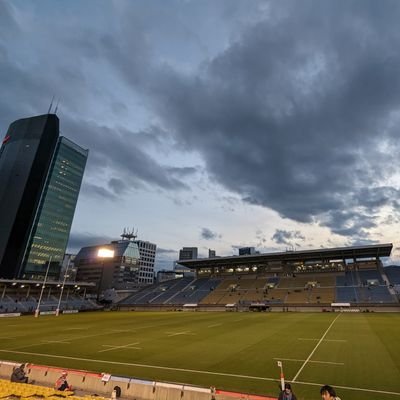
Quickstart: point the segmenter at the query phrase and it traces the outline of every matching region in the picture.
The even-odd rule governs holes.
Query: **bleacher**
[[[357,270],[302,273],[258,276],[254,274],[244,275],[230,275],[214,277],[188,278],[177,279],[165,282],[146,288],[119,302],[120,305],[179,305],[188,304],[211,305],[220,305],[233,304],[245,306],[253,303],[276,304],[290,304],[325,305],[337,302],[342,303],[365,303],[390,304],[398,302],[397,297],[385,286],[385,279],[395,276],[395,282],[400,282],[400,271],[394,270],[387,270],[387,278],[383,278],[378,268],[371,269],[372,262],[367,265],[357,264],[363,268]]]
[[[358,302],[357,292],[356,291],[356,287],[352,286],[340,286],[336,287],[336,302],[341,303],[353,303]]]
[[[31,296],[25,297],[19,297],[15,298],[9,295],[5,295],[0,301],[0,313],[33,313],[37,307],[37,299]],[[86,310],[96,310],[102,307],[97,305],[93,300],[87,299],[75,294],[76,295],[69,295],[68,298],[64,297],[60,304],[60,310],[77,310],[81,311]],[[49,296],[41,300],[40,308],[40,312],[53,311],[57,309],[59,298],[53,296]]]
[[[376,281],[381,285],[383,284],[383,280],[381,275],[378,270],[359,270],[358,273],[361,283],[365,285],[370,281]]]
[[[4,379],[0,379],[0,398],[38,398],[51,400],[56,399],[65,399],[67,396],[69,400],[75,400],[77,396],[73,396],[73,392],[65,391],[60,391],[47,387],[37,385],[20,383],[12,382]],[[98,397],[97,397],[97,399],[103,399]],[[79,396],[78,399],[82,399]],[[88,396],[92,398],[94,397]]]
[[[189,278],[184,278],[176,279],[168,281],[153,285],[149,287],[145,288],[134,294],[125,298],[117,304],[124,305],[132,305],[159,304],[163,304],[174,297],[195,279],[191,277]]]
[[[188,286],[194,281],[194,278],[190,277],[188,278],[183,278],[179,279],[159,296],[155,297],[157,298],[152,301],[158,304],[163,304],[168,302],[168,300],[172,299]]]
[[[400,267],[396,266],[390,266],[384,268],[384,272],[388,278],[390,283],[394,286],[395,285],[400,285]]]
[[[179,304],[192,303],[196,304],[200,302],[204,298],[216,287],[221,283],[221,279],[209,278],[199,278],[194,281],[175,296],[167,301],[167,304]]]

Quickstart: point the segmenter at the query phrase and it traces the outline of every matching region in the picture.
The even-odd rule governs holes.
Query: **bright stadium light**
[[[109,249],[105,248],[99,248],[97,256],[100,258],[113,258],[114,256],[114,250]]]

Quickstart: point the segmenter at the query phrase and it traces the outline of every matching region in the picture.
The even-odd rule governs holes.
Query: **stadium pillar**
[[[63,293],[66,280],[68,271],[69,264],[67,264],[61,289],[61,291],[58,304],[56,311],[56,316],[59,316],[61,302]]]

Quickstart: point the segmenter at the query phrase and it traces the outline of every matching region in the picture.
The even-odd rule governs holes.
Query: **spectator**
[[[67,375],[69,374],[65,371],[63,371],[62,374],[55,384],[55,389],[61,391],[63,391],[68,390],[68,391],[72,390],[72,387],[68,384],[67,379]]]
[[[297,400],[297,398],[293,392],[292,391],[291,385],[289,383],[285,383],[284,390],[283,390],[280,392],[278,400]]]
[[[341,400],[336,394],[334,388],[328,385],[323,385],[320,390],[321,398],[324,400]]]
[[[11,377],[11,382],[24,383],[28,383],[28,378],[25,374],[24,368],[26,364],[22,364],[18,367],[14,368]]]

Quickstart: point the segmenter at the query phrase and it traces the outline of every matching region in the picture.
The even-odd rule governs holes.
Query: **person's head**
[[[285,383],[284,389],[286,393],[288,393],[292,392],[292,389],[290,384],[289,383]]]
[[[63,378],[67,377],[68,374],[67,371],[62,371],[62,377],[65,377]]]
[[[327,385],[323,385],[320,390],[321,398],[324,400],[329,400],[335,397],[336,397],[336,393],[332,386]]]

